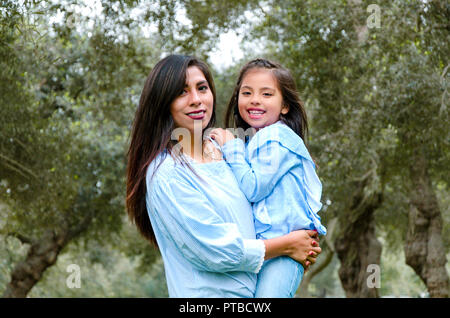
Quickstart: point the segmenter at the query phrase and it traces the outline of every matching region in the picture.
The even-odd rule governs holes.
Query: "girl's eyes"
[[[252,94],[249,92],[242,92],[241,94],[245,96],[249,96]],[[269,97],[274,95],[271,93],[263,93],[263,96]]]

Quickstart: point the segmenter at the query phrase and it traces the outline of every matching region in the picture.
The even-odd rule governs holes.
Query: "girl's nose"
[[[252,105],[256,105],[260,104],[259,97],[257,94],[255,94],[252,96],[251,103]]]

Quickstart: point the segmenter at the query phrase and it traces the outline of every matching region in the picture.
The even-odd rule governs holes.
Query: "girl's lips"
[[[204,118],[205,116],[206,111],[202,110],[200,111],[190,113],[186,114],[191,118],[195,120],[200,120]]]
[[[259,119],[263,117],[265,112],[265,111],[258,109],[249,109],[247,110],[250,118],[253,119]]]

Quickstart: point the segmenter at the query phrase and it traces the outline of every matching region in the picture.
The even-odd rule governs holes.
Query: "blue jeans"
[[[301,264],[286,256],[281,256],[265,261],[257,277],[257,283],[256,287],[255,298],[291,298],[294,296],[303,277],[304,269]]]

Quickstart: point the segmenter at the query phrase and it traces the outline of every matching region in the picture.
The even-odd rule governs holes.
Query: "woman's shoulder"
[[[147,183],[148,184],[155,180],[166,180],[172,178],[174,174],[176,162],[172,157],[167,151],[163,151],[155,157],[155,158],[148,166],[146,175]]]

